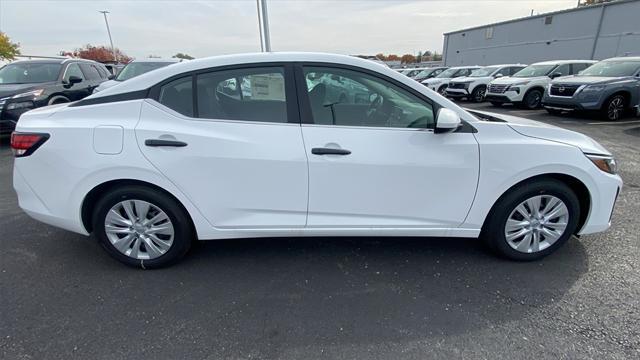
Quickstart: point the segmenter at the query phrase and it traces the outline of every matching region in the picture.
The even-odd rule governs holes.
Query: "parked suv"
[[[447,67],[431,67],[433,68],[428,68],[421,71],[416,75],[412,78],[415,80],[419,82],[432,78],[438,75],[447,69],[449,68]]]
[[[596,61],[584,60],[557,60],[541,62],[530,65],[508,78],[502,78],[491,81],[487,89],[486,98],[495,106],[499,106],[505,103],[514,103],[528,109],[535,109],[540,107],[545,89],[553,78],[575,74],[593,64]]]
[[[94,93],[113,86],[121,82],[159,68],[180,62],[180,59],[167,59],[149,58],[147,59],[135,60],[126,65],[118,74],[114,79],[104,82],[94,89]]]
[[[484,101],[487,86],[493,79],[510,76],[526,67],[526,65],[518,64],[505,64],[489,66],[473,71],[469,76],[456,78],[450,81],[446,90],[446,96],[453,98],[466,98],[473,101],[478,102]]]
[[[460,67],[452,67],[444,71],[440,74],[433,78],[422,81],[421,83],[431,89],[439,93],[444,96],[446,95],[446,91],[449,81],[454,78],[466,76],[470,75],[473,71],[482,68],[479,66],[462,66]]]
[[[553,80],[544,96],[543,105],[549,113],[557,114],[563,111],[586,110],[600,110],[605,118],[612,121],[618,120],[628,108],[635,108],[637,113],[640,102],[640,57],[619,57],[605,60],[594,65],[574,76],[563,77]]]
[[[43,106],[80,100],[87,96],[102,82],[107,80],[110,75],[107,69],[101,64],[93,61],[76,59],[48,59],[46,60],[23,60],[12,62],[0,68],[0,133],[10,133],[14,128],[21,114],[29,110]]]

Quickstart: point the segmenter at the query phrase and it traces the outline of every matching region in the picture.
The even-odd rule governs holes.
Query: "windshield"
[[[454,68],[450,68],[437,75],[436,78],[450,78],[460,69]]]
[[[412,70],[408,70],[405,74],[406,76],[411,77],[412,77],[418,74],[421,70],[418,70],[414,69]]]
[[[164,67],[173,63],[169,62],[132,62],[125,66],[115,79],[117,81],[124,81],[156,69]]]
[[[57,80],[62,65],[58,63],[12,63],[0,68],[0,84],[13,84],[36,83],[51,82]]]
[[[511,77],[534,77],[545,76],[549,74],[557,65],[530,65],[519,71]]]
[[[417,77],[424,77],[428,76],[436,70],[437,70],[436,68],[432,68],[430,69],[426,69],[419,72],[416,76]]]
[[[489,76],[494,72],[500,68],[501,67],[486,67],[474,71],[468,76],[473,77],[482,77]]]
[[[581,76],[593,76],[614,77],[633,76],[637,72],[640,67],[640,61],[604,61],[595,64],[582,71]]]

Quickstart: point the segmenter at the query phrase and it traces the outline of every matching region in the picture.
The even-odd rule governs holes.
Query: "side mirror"
[[[116,78],[116,76],[112,74],[107,77],[108,80],[112,80]]]
[[[558,77],[563,76],[563,74],[558,72],[554,73],[553,72],[550,76],[551,79],[554,79]]]
[[[453,132],[461,126],[461,120],[458,114],[454,111],[450,109],[446,108],[441,108],[437,114],[436,121],[436,125],[434,131],[436,134],[440,133],[444,133]]]
[[[68,80],[68,83],[71,85],[78,83],[81,83],[83,81],[82,78],[75,76],[70,76]]]
[[[494,78],[500,78],[504,76],[503,74],[499,73],[495,75]]]

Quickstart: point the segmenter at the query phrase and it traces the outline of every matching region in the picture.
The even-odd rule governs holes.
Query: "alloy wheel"
[[[149,260],[162,256],[171,248],[174,238],[174,227],[168,215],[156,205],[142,200],[124,200],[114,205],[107,213],[104,224],[105,233],[113,247],[123,254],[134,259]]]
[[[620,96],[617,96],[610,100],[607,110],[607,116],[609,120],[619,120],[624,110],[624,98]]]
[[[517,251],[524,253],[535,253],[544,250],[552,245],[564,234],[569,222],[569,211],[565,203],[560,199],[551,195],[538,195],[525,200],[515,207],[507,219],[505,226],[504,232],[506,240],[510,247]]]
[[[485,92],[486,92],[484,88],[482,88],[478,90],[477,89],[474,100],[477,102],[482,102],[485,96]]]

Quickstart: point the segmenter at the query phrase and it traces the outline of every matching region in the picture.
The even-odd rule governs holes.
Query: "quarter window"
[[[304,74],[311,114],[314,124],[348,126],[407,128],[432,128],[434,124],[434,113],[432,105],[409,92],[389,82],[362,72],[336,68],[314,67],[304,67]]]
[[[287,115],[284,70],[281,66],[220,71],[197,75],[197,94],[198,117],[202,118],[287,123]]]
[[[73,76],[78,77],[84,80],[86,78],[85,77],[77,63],[71,63],[73,64],[69,64],[65,72],[64,78],[63,80],[67,82],[68,82],[70,77]]]
[[[194,115],[193,106],[193,101],[192,76],[187,76],[172,81],[162,86],[160,90],[159,102],[164,105],[183,115],[192,117]]]

